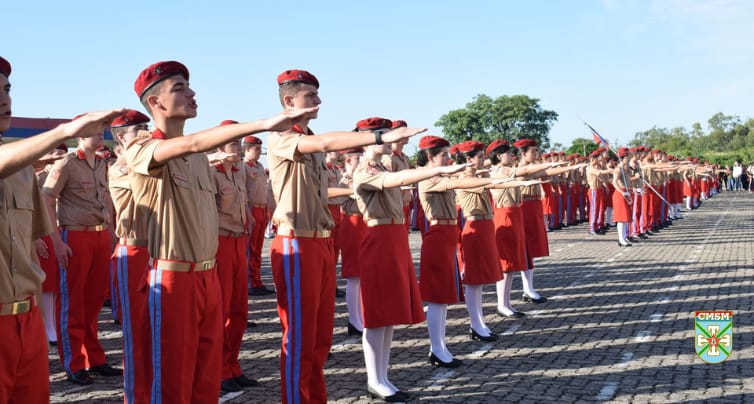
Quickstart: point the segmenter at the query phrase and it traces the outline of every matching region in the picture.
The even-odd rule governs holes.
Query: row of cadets
[[[69,380],[76,384],[84,385],[93,383],[90,372],[105,376],[121,376],[123,371],[107,364],[106,357],[97,335],[99,313],[105,300],[109,282],[109,272],[112,249],[112,201],[109,191],[107,172],[107,161],[96,155],[96,150],[103,145],[104,127],[78,138],[77,148],[54,163],[44,184],[43,191],[50,219],[57,231],[52,233],[52,239],[60,270],[60,295],[56,302],[59,337],[58,352],[63,367]],[[84,115],[78,115],[72,119],[77,120]]]
[[[549,250],[547,235],[544,219],[542,204],[543,193],[541,184],[534,184],[523,187],[521,191],[523,216],[525,232],[525,241],[526,269],[523,275],[523,281],[524,291],[523,300],[527,302],[541,303],[547,300],[535,290],[533,280],[534,258],[548,256]],[[518,149],[519,161],[519,167],[525,167],[529,165],[537,165],[540,156],[537,142],[531,139],[519,139],[513,145]],[[580,168],[579,165],[571,166],[555,167],[545,170],[545,176],[552,176]],[[558,162],[562,166],[565,162]]]
[[[147,250],[149,254],[149,268],[141,298],[146,301],[146,312],[140,317],[150,319],[150,331],[152,378],[148,386],[151,402],[217,402],[222,374],[223,336],[221,292],[215,259],[218,245],[218,217],[212,183],[213,175],[207,158],[203,153],[247,135],[265,131],[288,129],[304,115],[313,113],[317,109],[305,108],[287,112],[260,121],[219,126],[191,135],[184,135],[185,121],[198,115],[195,93],[189,85],[189,71],[182,63],[171,61],[154,63],[143,70],[134,82],[134,91],[155,122],[155,129],[145,137],[138,137],[126,144],[126,158],[137,217],[141,215],[148,225]]]
[[[374,134],[376,144],[365,149],[364,158],[353,177],[353,185],[366,227],[360,249],[361,293],[363,308],[363,346],[368,382],[368,392],[371,396],[381,398],[387,401],[407,401],[410,397],[390,382],[387,376],[394,326],[400,324],[415,324],[424,321],[424,315],[419,288],[417,284],[404,222],[405,218],[400,187],[442,174],[452,174],[463,169],[462,165],[429,167],[390,172],[381,162],[382,156],[391,153],[385,133],[392,127],[390,120],[377,117],[361,120],[356,126],[360,133]],[[420,147],[427,144],[423,137]]]
[[[490,340],[496,339],[497,335],[491,332],[484,322],[481,312],[481,285],[496,282],[501,279],[501,274],[496,262],[492,260],[492,268],[489,262],[469,261],[473,271],[477,271],[478,276],[471,275],[468,280],[462,279],[456,249],[460,236],[456,205],[456,190],[465,189],[475,189],[480,192],[485,192],[485,187],[493,183],[492,178],[480,178],[473,175],[461,175],[460,179],[443,176],[434,176],[418,183],[419,198],[429,225],[422,241],[420,263],[420,287],[423,301],[427,304],[427,326],[430,339],[430,361],[433,365],[451,368],[461,366],[461,361],[453,358],[445,343],[447,305],[464,301],[463,284],[476,286],[465,290],[473,292],[471,306],[467,305],[472,322],[470,333],[472,338]],[[426,136],[421,139],[416,164],[421,167],[438,168],[449,165],[449,143],[445,139],[434,136]],[[456,156],[461,155],[465,163],[459,167],[466,169],[466,163],[472,168],[481,158],[474,150],[483,151],[483,144],[478,142],[458,144]],[[477,154],[476,161],[467,161],[466,153]]]
[[[92,136],[102,132],[122,110],[111,110],[87,114],[74,121],[62,124],[53,129],[32,137],[3,145],[0,135],[0,232],[0,309],[0,376],[0,402],[44,403],[49,401],[49,377],[48,348],[44,325],[38,304],[42,291],[42,285],[45,275],[34,258],[34,241],[53,233],[53,228],[33,169],[32,164],[63,142],[80,136]],[[0,134],[10,129],[11,117],[10,76],[12,71],[10,63],[0,56]]]
[[[277,231],[270,252],[279,315],[283,332],[281,344],[281,386],[283,402],[325,402],[327,398],[323,367],[329,353],[333,331],[335,288],[335,267],[331,232],[333,221],[327,205],[328,191],[324,153],[369,145],[396,142],[424,131],[424,129],[401,128],[387,132],[356,134],[352,132],[336,132],[315,136],[307,124],[318,116],[315,108],[288,130],[274,131],[268,137],[268,158],[272,190],[277,204],[272,219]],[[279,98],[285,112],[318,107],[321,102],[318,92],[319,82],[314,75],[303,70],[288,70],[278,75]],[[381,260],[386,257],[384,250],[380,250]],[[365,327],[368,322],[365,305]],[[362,286],[365,279],[362,266]]]
[[[108,170],[109,184],[115,216],[115,234],[117,241],[112,257],[112,265],[115,269],[118,288],[118,296],[112,296],[113,300],[119,300],[123,341],[124,402],[128,403],[148,401],[151,382],[151,346],[149,322],[144,320],[147,302],[140,287],[148,272],[147,227],[145,216],[135,214],[136,209],[130,184],[128,164],[122,151],[112,167]],[[148,127],[149,117],[135,110],[128,110],[124,114],[115,119],[111,126],[112,135],[120,149],[140,135],[144,137],[148,136]]]
[[[492,177],[483,169],[485,162],[485,145],[479,141],[470,140],[457,145],[456,162],[463,164],[470,164],[459,176],[459,180],[490,178],[491,184],[468,188],[460,188],[456,190],[456,202],[461,210],[461,243],[459,263],[464,287],[464,295],[471,325],[469,333],[472,340],[479,340],[488,342],[497,340],[499,336],[490,330],[485,323],[482,308],[482,287],[487,284],[500,284],[503,280],[503,272],[498,254],[490,254],[490,251],[497,251],[496,231],[490,191],[514,189],[534,183],[526,181],[517,181],[512,177]],[[511,245],[504,248],[510,249]]]
[[[261,259],[265,232],[268,225],[269,213],[272,209],[268,186],[268,176],[263,165],[259,162],[262,152],[262,140],[253,134],[244,137],[242,143],[244,151],[244,164],[246,172],[246,188],[249,207],[248,236],[248,267],[250,286],[250,295],[257,296],[272,294],[274,290],[264,285],[261,279]]]

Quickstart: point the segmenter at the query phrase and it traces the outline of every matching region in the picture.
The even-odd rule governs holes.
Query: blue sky
[[[13,116],[69,118],[84,111],[122,106],[141,109],[132,86],[139,72],[154,61],[175,59],[189,66],[200,114],[186,125],[189,132],[213,126],[225,119],[252,120],[278,113],[276,75],[287,68],[307,69],[320,79],[323,103],[319,118],[310,125],[316,133],[351,129],[357,120],[374,115],[406,120],[411,126],[429,127],[432,134],[442,134],[433,124],[447,111],[462,107],[480,92],[492,96],[523,94],[539,99],[542,106],[561,114],[550,133],[551,142],[568,146],[575,137],[590,137],[580,119],[586,120],[612,142],[627,143],[636,132],[656,127],[690,126],[720,112],[745,118],[754,116],[754,40],[754,5],[746,0],[580,1],[321,1],[317,2],[217,1],[164,1],[160,2],[14,1],[3,4],[3,46],[0,54],[13,63]]]

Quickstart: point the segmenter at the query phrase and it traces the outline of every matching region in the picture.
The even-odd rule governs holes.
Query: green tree
[[[559,115],[555,112],[543,109],[539,104],[539,100],[525,95],[501,96],[494,99],[484,94],[480,94],[467,104],[465,108],[450,111],[438,119],[434,126],[442,127],[442,132],[451,143],[458,143],[472,139],[487,143],[497,139],[505,139],[512,142],[520,138],[530,138],[535,140],[544,148],[549,148],[549,131]]]
[[[596,150],[599,146],[594,142],[592,138],[575,138],[572,143],[565,151],[566,154],[571,154],[576,153],[580,155],[585,156]]]

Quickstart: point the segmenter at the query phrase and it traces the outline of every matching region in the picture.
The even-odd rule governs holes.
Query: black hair
[[[499,164],[501,160],[500,160],[499,156],[511,150],[511,147],[508,145],[501,145],[491,151],[488,157],[493,165],[495,165]]]
[[[417,166],[423,167],[428,163],[429,159],[438,155],[442,151],[444,147],[440,146],[441,147],[436,147],[428,149],[421,150],[417,157],[416,162]]]

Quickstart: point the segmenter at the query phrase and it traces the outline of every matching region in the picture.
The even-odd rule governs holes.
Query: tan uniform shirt
[[[600,178],[600,174],[598,170],[590,165],[591,166],[587,166],[586,176],[587,180],[587,184],[590,188],[595,190],[600,188],[602,186],[602,182]]]
[[[11,303],[21,301],[41,292],[41,286],[45,276],[39,265],[33,247],[33,241],[51,233],[52,229],[50,222],[33,169],[28,167],[0,180],[0,303]]]
[[[526,186],[520,188],[521,196],[522,200],[541,200],[543,197],[544,192],[543,192],[541,184],[534,184]]]
[[[436,176],[423,180],[418,183],[419,198],[427,220],[444,219],[457,219],[457,214],[454,190],[448,188],[450,181],[449,177]]]
[[[143,240],[147,240],[147,224],[143,215],[135,216],[135,206],[131,190],[128,166],[125,157],[119,157],[108,171],[110,193],[113,203],[113,208],[115,212],[115,235],[120,238]]]
[[[398,153],[394,151],[389,155],[383,155],[383,163],[389,171],[394,172],[405,170],[411,168],[410,160],[406,154],[402,152]],[[404,206],[410,204],[413,198],[411,190],[402,190],[401,193]]]
[[[491,189],[490,191],[494,205],[499,208],[506,207],[520,207],[522,202],[520,187],[512,187],[514,188],[496,189]],[[490,172],[491,178],[513,178],[515,171],[512,167],[498,166],[492,168]]]
[[[474,215],[488,216],[492,218],[493,211],[491,205],[491,200],[489,191],[484,187],[480,187],[476,188],[459,189],[455,191],[456,195],[456,204],[461,207],[464,216],[468,217]],[[470,174],[464,174],[459,177],[462,178],[478,178],[474,175]]]
[[[199,262],[215,259],[218,241],[218,220],[213,191],[211,168],[205,154],[199,153],[171,160],[163,165],[155,165],[153,161],[154,152],[164,135],[156,129],[151,139],[135,139],[127,145],[126,158],[131,170],[129,174],[136,208],[136,216],[144,215],[148,228],[148,250],[151,256],[155,258],[193,262]]]
[[[215,197],[218,214],[219,225],[219,229],[231,233],[244,233],[246,229],[247,217],[247,204],[246,173],[240,167],[232,166],[230,172],[227,172],[222,164],[216,164],[213,169],[215,189]]]
[[[297,150],[298,141],[304,134],[293,130],[284,132],[272,132],[268,138],[268,158],[272,191],[277,204],[272,220],[280,233],[286,233],[291,229],[298,231],[317,232],[328,230],[335,226],[327,205],[327,174],[324,153],[300,154]]]
[[[361,215],[361,211],[359,208],[358,203],[355,196],[349,196],[345,199],[341,205],[341,208],[345,215]],[[342,176],[340,181],[339,186],[343,188],[353,188],[353,175],[347,173]]]
[[[247,200],[254,206],[260,207],[261,205],[267,206],[267,197],[268,177],[262,164],[257,161],[253,163],[249,161],[245,161],[243,166],[246,171],[246,184]]]
[[[55,162],[44,184],[43,192],[58,199],[57,204],[57,217],[59,226],[94,226],[110,222],[109,201],[110,197],[107,178],[107,162],[99,157],[95,158],[94,168],[90,166],[80,149],[66,155],[61,159]]]
[[[341,181],[342,175],[340,169],[330,163],[326,163],[328,179],[328,188],[337,188],[341,187]],[[341,196],[333,198],[328,198],[328,205],[340,205],[344,202],[350,198],[347,196]]]
[[[363,215],[363,220],[367,222],[372,219],[387,219],[401,222],[404,218],[402,207],[402,202],[399,188],[384,188],[383,184],[388,171],[382,164],[369,161],[362,161],[360,165],[355,171],[353,177],[355,191],[358,196],[357,203]]]

